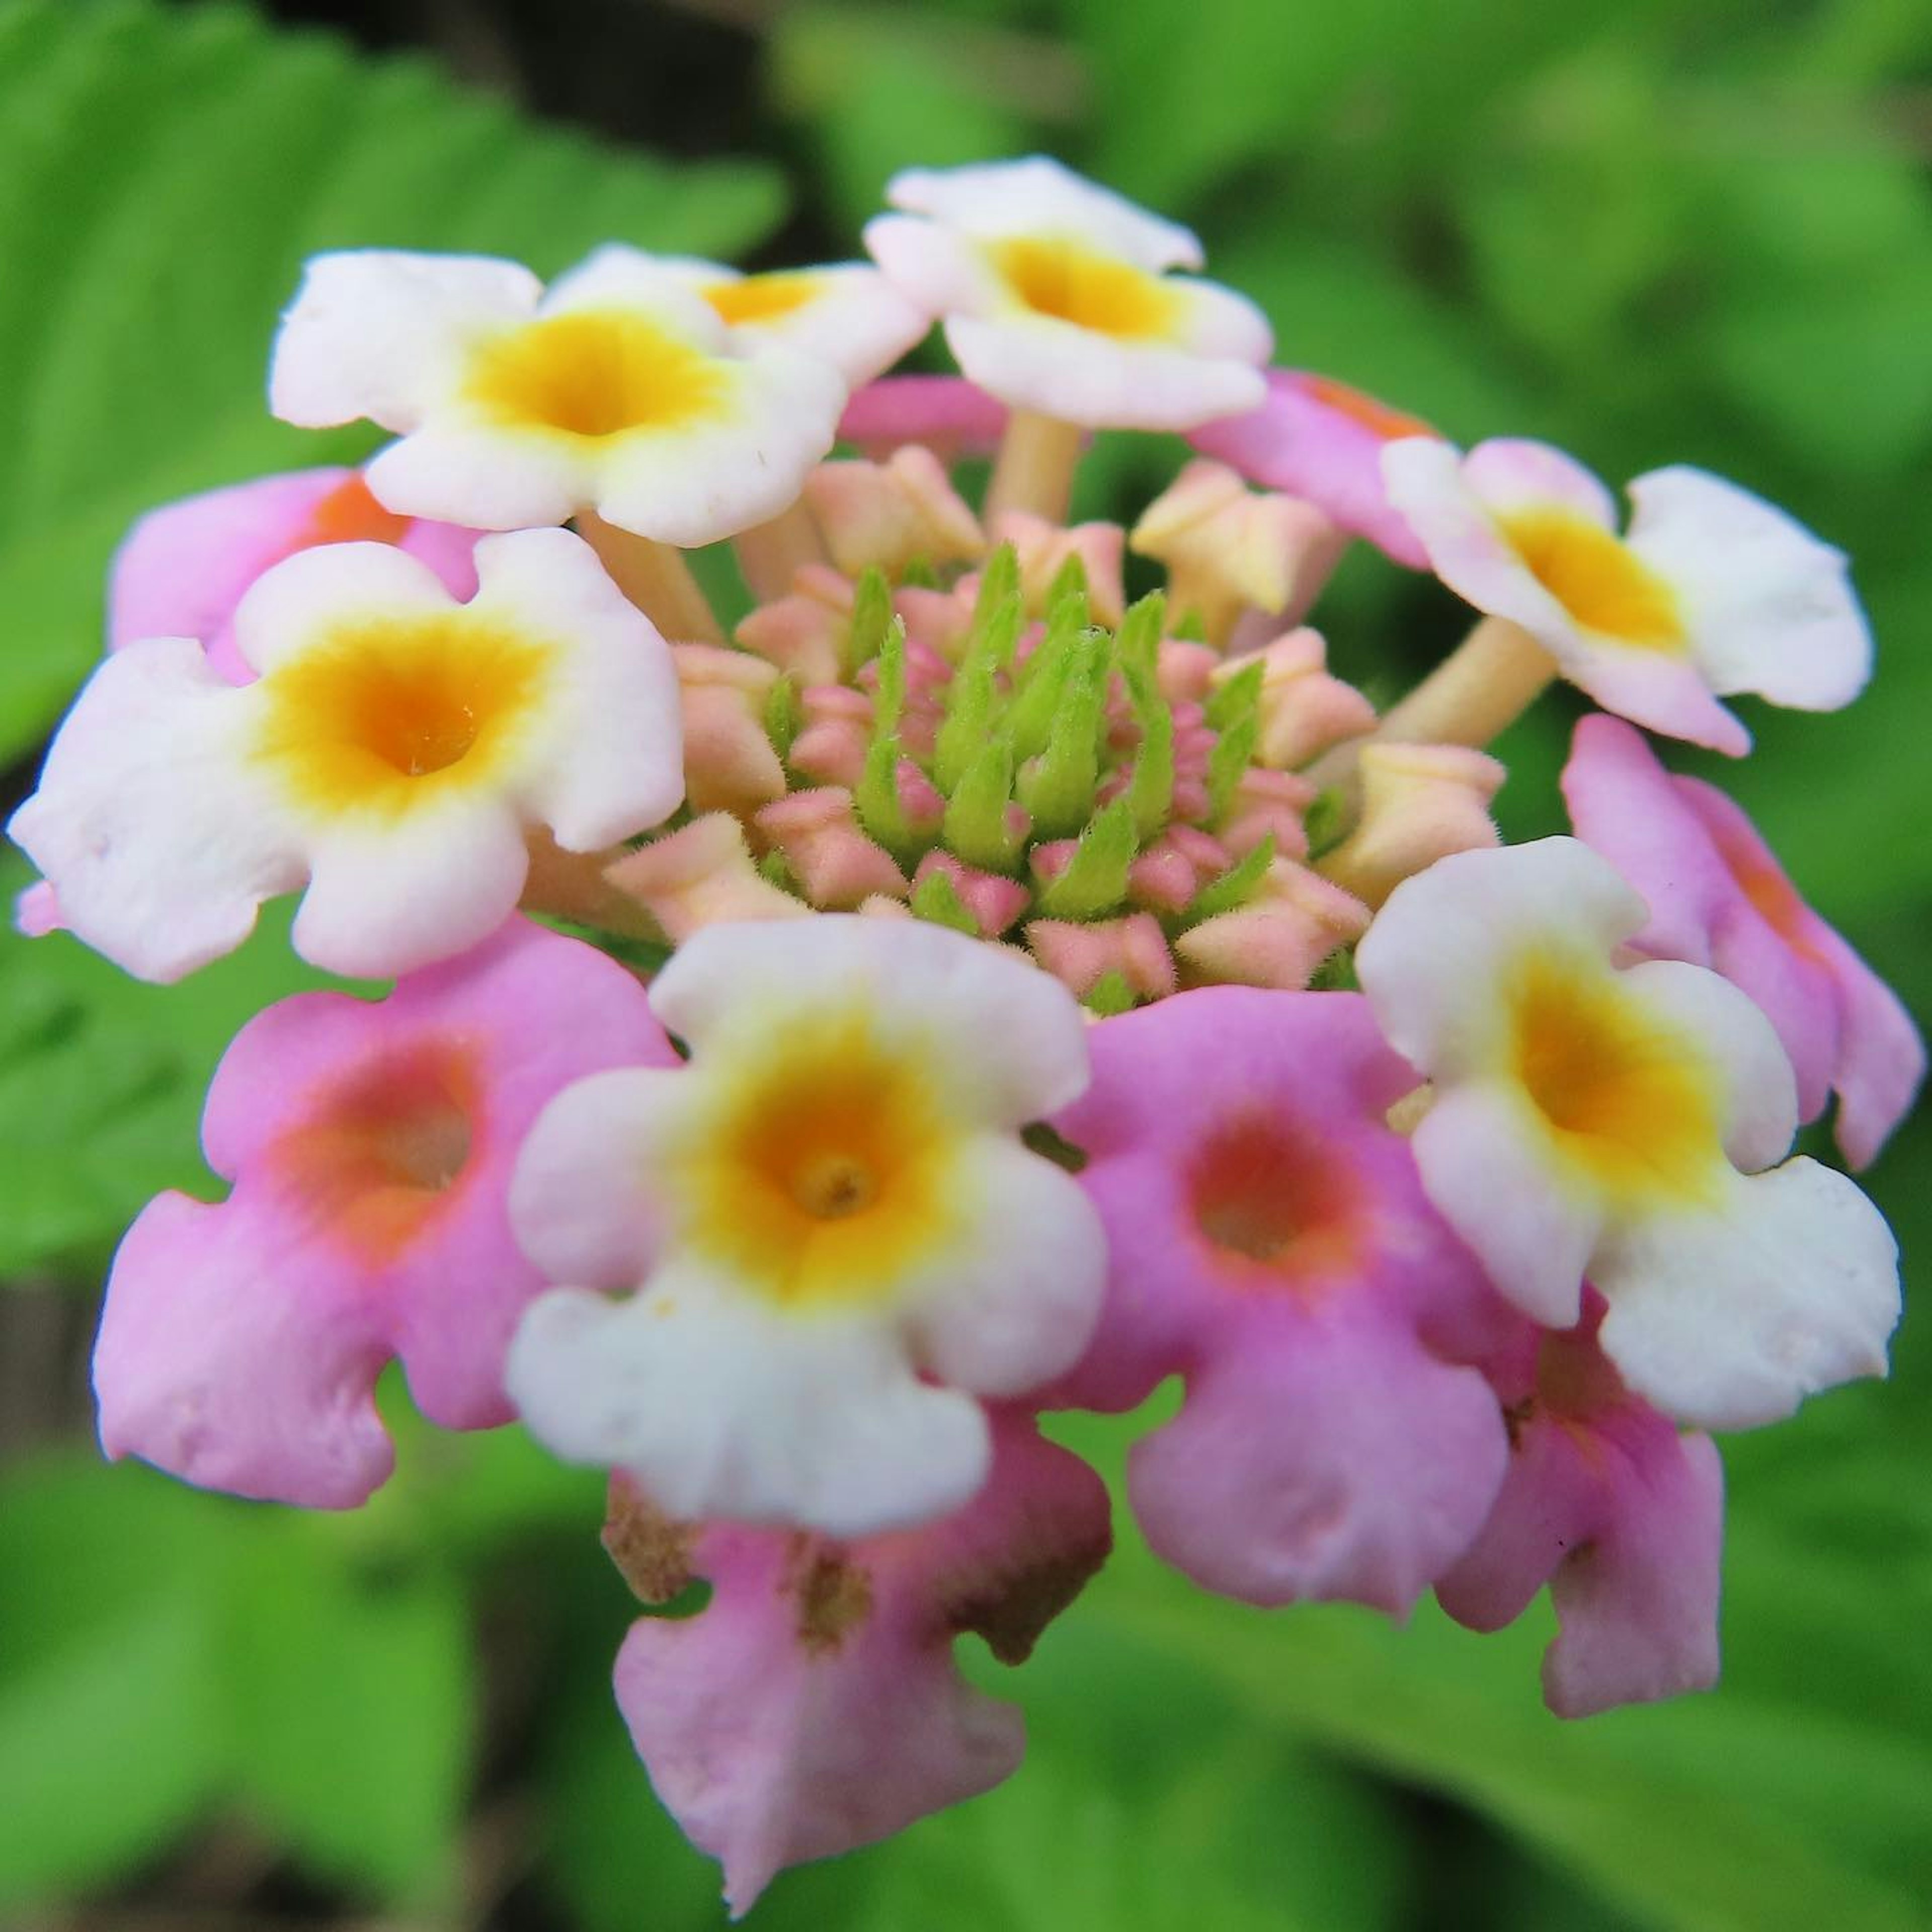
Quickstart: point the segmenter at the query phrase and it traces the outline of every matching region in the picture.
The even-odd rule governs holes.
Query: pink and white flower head
[[[1607,862],[1575,839],[1551,838],[1523,846],[1453,854],[1396,887],[1357,950],[1357,970],[1385,1034],[1435,1088],[1412,1142],[1426,1190],[1511,1302],[1548,1328],[1578,1322],[1586,1276],[1607,1301],[1601,1346],[1631,1390],[1676,1418],[1712,1428],[1750,1427],[1789,1414],[1804,1395],[1856,1376],[1882,1374],[1900,1303],[1896,1246],[1878,1210],[1849,1179],[1804,1157],[1784,1161],[1798,1123],[1794,1078],[1770,1022],[1742,992],[1714,973],[1677,961],[1613,963],[1649,919],[1646,904]]]
[[[512,1239],[506,1197],[516,1145],[542,1106],[571,1081],[614,1065],[676,1061],[635,979],[596,950],[518,920],[465,958],[406,977],[380,1003],[326,992],[297,995],[257,1015],[231,1044],[211,1087],[202,1130],[209,1164],[233,1186],[218,1206],[169,1192],[149,1203],[124,1239],[113,1265],[93,1364],[101,1442],[110,1456],[136,1455],[198,1485],[316,1507],[354,1507],[386,1479],[394,1454],[373,1400],[378,1372],[399,1358],[422,1412],[451,1429],[491,1427],[512,1418],[502,1384],[502,1360],[518,1316],[543,1282]]]
[[[1748,692],[1787,707],[1828,712],[1850,703],[1869,679],[1873,646],[1864,616],[1848,580],[1846,557],[1759,497],[1700,470],[1681,465],[1646,473],[1629,484],[1632,519],[1621,536],[1614,500],[1597,477],[1558,450],[1532,441],[1497,438],[1464,454],[1445,442],[1421,437],[1390,444],[1382,460],[1390,500],[1407,518],[1441,579],[1479,610],[1519,626],[1556,659],[1563,674],[1606,708],[1652,729],[1737,756],[1750,749],[1750,734],[1719,698]]]
[[[964,374],[981,388],[1012,406],[1084,426],[1178,430],[1258,405],[1265,392],[1259,368],[1273,346],[1268,321],[1247,298],[1212,283],[1168,272],[1201,266],[1203,251],[1194,235],[1081,178],[1048,157],[938,170],[907,170],[887,183],[886,200],[901,213],[878,217],[866,228],[866,245],[895,285],[914,303],[944,320],[947,341]]]
[[[674,1515],[789,1524],[859,1536],[928,1520],[965,1502],[985,1480],[991,1451],[984,1401],[1019,1396],[1066,1370],[1088,1342],[1100,1308],[1106,1252],[1096,1214],[1072,1176],[1021,1144],[1020,1128],[1072,1100],[1088,1080],[1085,1027],[1072,994],[1021,958],[925,922],[830,916],[705,928],[682,946],[651,988],[658,1019],[691,1050],[688,1068],[615,1074],[580,1084],[548,1108],[525,1146],[512,1196],[518,1238],[561,1288],[532,1307],[511,1353],[510,1391],[532,1432],[566,1459],[628,1469]],[[638,1290],[618,1303],[598,1291]]]
[[[831,447],[847,385],[832,364],[760,332],[754,340],[737,333],[688,282],[632,249],[602,250],[548,288],[520,265],[488,258],[362,250],[314,257],[277,340],[270,399],[275,415],[304,427],[328,427],[367,418],[399,436],[368,466],[369,488],[390,510],[496,530],[557,524],[586,510],[643,537],[686,548],[707,544],[775,517],[796,499],[808,469]]]
[[[1266,372],[1267,399],[1253,412],[1204,424],[1188,438],[1194,447],[1269,489],[1280,490],[1314,506],[1341,530],[1373,543],[1393,560],[1417,570],[1427,568],[1430,559],[1400,511],[1391,503],[1382,472],[1382,453],[1392,442],[1432,434],[1426,423],[1342,382],[1307,372],[1277,368]]]
[[[687,284],[707,302],[730,331],[733,341],[750,350],[769,341],[789,348],[834,366],[849,386],[857,386],[877,378],[925,337],[932,326],[931,316],[896,290],[880,271],[869,263],[847,262],[748,274],[729,266],[695,258],[656,256],[610,244],[590,258],[593,262],[618,256],[657,266]]]
[[[1106,1224],[1109,1258],[1108,1298],[1094,1345],[1056,1399],[1110,1411],[1135,1407],[1171,1373],[1185,1377],[1187,1395],[1178,1418],[1134,1445],[1129,1495],[1150,1546],[1207,1587],[1262,1604],[1344,1598],[1404,1614],[1484,1522],[1505,1468],[1507,1439],[1496,1402],[1472,1360],[1511,1319],[1421,1190],[1406,1142],[1384,1123],[1388,1106],[1414,1086],[1412,1072],[1384,1043],[1360,996],[1226,988],[1196,991],[1103,1022],[1093,1030],[1094,1084],[1053,1125],[1088,1156],[1080,1176]]]
[[[1593,1295],[1579,1328],[1556,1333],[1523,1323],[1486,1365],[1509,1426],[1510,1469],[1482,1534],[1436,1585],[1442,1606],[1461,1624],[1486,1633],[1511,1623],[1547,1582],[1560,1628],[1543,1662],[1545,1699],[1556,1714],[1568,1718],[1710,1688],[1717,1679],[1724,1475],[1716,1446],[1703,1434],[1682,1435],[1669,1419],[1629,1392],[1595,1342],[1603,1304]]]
[[[1594,714],[1580,722],[1562,784],[1577,835],[1612,863],[1646,899],[1651,918],[1632,943],[1643,953],[1711,968],[1743,989],[1770,1018],[1796,1072],[1801,1118],[1817,1118],[1834,1089],[1840,1098],[1835,1129],[1839,1146],[1853,1166],[1869,1165],[1910,1106],[1926,1071],[1925,1044],[1906,1009],[1843,938],[1804,903],[1741,807],[1712,784],[1669,773],[1636,730],[1611,717]]]
[[[458,604],[426,564],[396,548],[367,542],[304,550],[260,578],[235,612],[236,643],[257,680],[238,688],[224,681],[194,640],[159,638],[128,645],[98,669],[55,740],[38,790],[8,827],[52,885],[68,928],[138,977],[170,982],[231,950],[248,937],[262,901],[307,885],[292,934],[296,950],[319,966],[352,976],[384,978],[459,952],[488,934],[516,907],[528,870],[527,834],[542,826],[567,851],[595,851],[658,824],[683,794],[676,682],[667,644],[606,576],[587,544],[566,530],[538,530],[490,537],[476,545],[477,595]]]
[[[157,637],[192,637],[206,645],[212,664],[232,683],[249,682],[255,675],[235,645],[232,620],[242,595],[266,569],[300,550],[328,544],[367,540],[393,544],[428,564],[454,597],[467,598],[476,587],[472,554],[478,532],[454,526],[398,516],[374,501],[359,470],[323,468],[267,477],[203,493],[152,511],[136,521],[115,556],[110,581],[109,650]]]
[[[646,1618],[634,1624],[616,1660],[616,1698],[656,1790],[694,1844],[721,1861],[733,1916],[746,1912],[778,1870],[885,1838],[933,1811],[988,1790],[1018,1768],[1024,1744],[1020,1713],[968,1685],[952,1660],[956,1636],[978,1634],[1002,1663],[1016,1665],[1105,1558],[1112,1539],[1106,1486],[1085,1463],[1042,1438],[1026,1416],[1004,1409],[993,1413],[992,1468],[983,1488],[962,1508],[921,1528],[844,1544],[794,1532],[727,1524],[678,1524],[659,1514],[626,1478],[614,1478],[607,1545],[646,1601],[665,1602],[695,1575],[712,1582],[709,1605],[692,1618]]]

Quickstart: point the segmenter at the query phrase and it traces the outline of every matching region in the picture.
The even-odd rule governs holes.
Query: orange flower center
[[[454,1202],[473,1150],[478,1112],[476,1072],[470,1050],[450,1041],[419,1046],[358,1070],[326,1094],[308,1120],[284,1134],[269,1153],[270,1170],[325,1233],[370,1262],[392,1262]]]

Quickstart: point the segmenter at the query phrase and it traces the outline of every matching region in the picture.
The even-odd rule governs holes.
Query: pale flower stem
[[[802,499],[772,520],[742,532],[732,542],[741,571],[754,598],[760,604],[772,601],[790,592],[796,570],[806,565],[829,562],[829,556],[811,512]]]
[[[604,868],[626,856],[623,847],[588,853],[568,853],[559,848],[548,832],[538,828],[527,836],[530,866],[520,902],[523,910],[560,917],[635,938],[658,940],[664,936],[645,908],[604,878]]]
[[[1334,747],[1309,769],[1308,776],[1323,786],[1340,784],[1352,793],[1360,748],[1370,742],[1456,745],[1481,748],[1520,716],[1558,675],[1556,661],[1524,628],[1507,620],[1490,615],[1479,621],[1455,651],[1386,715],[1370,736]]]
[[[1017,408],[1012,411],[1000,444],[984,506],[983,520],[989,529],[1002,512],[1028,512],[1054,524],[1064,523],[1070,502],[1073,478],[1084,433],[1078,425]]]
[[[649,617],[669,641],[723,644],[724,634],[707,599],[679,550],[613,526],[592,512],[584,511],[575,520],[576,530],[596,553],[604,568],[627,598]]]

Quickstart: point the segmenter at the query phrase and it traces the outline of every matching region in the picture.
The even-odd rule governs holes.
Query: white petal
[[[799,499],[808,472],[832,448],[848,392],[844,380],[832,365],[772,343],[728,364],[737,390],[729,418],[700,422],[687,429],[616,437],[602,458],[596,508],[612,524],[656,541],[688,548],[718,541],[774,518]]]
[[[992,320],[954,315],[946,324],[946,340],[964,374],[979,386],[1007,403],[1086,426],[1178,430],[1258,407],[1267,395],[1262,372],[1246,362],[1205,356],[1166,344],[1121,341],[1054,317],[1016,313]]]
[[[482,336],[526,320],[536,310],[542,285],[521,266],[494,258],[368,250],[326,254],[312,258],[277,339],[270,380],[270,408],[280,418],[306,427],[333,426],[366,418],[392,431],[410,430],[458,379],[469,348]]]
[[[616,589],[589,545],[569,531],[544,529],[486,538],[476,547],[479,586],[471,608],[550,645],[556,660],[552,689],[546,696],[541,758],[534,758],[514,789],[527,814],[547,824],[566,850],[596,850],[662,823],[683,798],[682,743],[678,682],[669,647],[652,624]]]
[[[812,294],[794,310],[772,317],[738,323],[731,331],[740,342],[773,341],[836,366],[849,386],[861,384],[881,374],[928,334],[932,313],[898,291],[879,270],[868,265],[841,264],[800,272],[800,278],[814,285]]]
[[[971,1397],[919,1382],[892,1336],[874,1321],[790,1318],[724,1290],[695,1271],[670,1270],[632,1301],[615,1304],[570,1288],[541,1297],[526,1316],[509,1354],[506,1385],[534,1434],[566,1459],[630,1469],[671,1516],[794,1524],[842,1536],[866,1535],[930,1520],[963,1504],[981,1486],[990,1464],[990,1436],[983,1411]]]
[[[990,1397],[1016,1396],[1037,1388],[1071,1367],[1086,1349],[1100,1316],[1106,1271],[1106,1239],[1097,1211],[1072,1175],[1009,1138],[982,1136],[958,1165],[959,1184],[985,1203],[973,1238],[962,1243],[916,1290],[919,1309],[910,1324],[920,1343],[922,1363],[946,1383]]]
[[[1465,473],[1465,459],[1454,446],[1436,438],[1404,437],[1386,445],[1381,454],[1382,470],[1390,502],[1407,520],[1440,579],[1475,608],[1519,624],[1568,666],[1586,639],[1560,602],[1538,582],[1505,536]]]
[[[1477,445],[1462,460],[1462,473],[1467,484],[1488,511],[1501,517],[1538,509],[1560,509],[1576,514],[1614,534],[1618,524],[1616,502],[1610,490],[1589,470],[1555,446],[1526,439],[1496,438]]]
[[[951,229],[916,217],[886,215],[875,218],[866,226],[863,237],[867,249],[894,286],[932,316],[988,314],[1006,300],[1006,285],[993,269],[982,248]]]
[[[1572,1326],[1580,1317],[1582,1284],[1588,1259],[1601,1233],[1602,1214],[1595,1200],[1570,1184],[1551,1158],[1548,1135],[1518,1090],[1500,1083],[1480,1082],[1440,1093],[1413,1134],[1414,1151],[1425,1190],[1434,1205],[1479,1258],[1498,1292],[1529,1317],[1552,1328]]]
[[[1607,862],[1574,838],[1551,838],[1520,845],[1451,854],[1397,886],[1357,948],[1356,970],[1383,1032],[1398,1052],[1432,1078],[1455,1078],[1488,1067],[1508,1021],[1500,996],[1504,970],[1526,949],[1544,946],[1607,964],[1616,947],[1640,931],[1648,919],[1644,902]]]
[[[962,1125],[1013,1128],[1054,1112],[1084,1091],[1089,1076],[1085,1027],[1078,1004],[1058,981],[1023,960],[928,923],[828,914],[798,921],[727,922],[704,928],[682,945],[652,985],[651,1005],[662,1022],[698,1053],[752,1032],[761,1035],[816,1012],[862,1008],[884,1041],[899,1043],[940,1076],[950,1115]]]
[[[38,791],[15,813],[8,829],[54,888],[64,926],[130,973],[151,981],[171,982],[234,949],[252,931],[259,904],[300,884],[303,870],[294,830],[246,755],[258,687],[236,689],[209,667],[200,644],[188,639],[138,640],[104,662],[52,742]]]
[[[523,829],[514,808],[499,797],[472,791],[444,800],[413,805],[400,814],[338,818],[309,837],[310,882],[294,921],[290,940],[298,955],[326,970],[354,977],[386,979],[460,953],[489,936],[515,909],[527,874],[528,854]]]
[[[1736,1166],[1748,1173],[1768,1167],[1788,1154],[1799,1121],[1796,1083],[1791,1064],[1768,1018],[1747,994],[1714,971],[1687,963],[1661,960],[1638,964],[1620,976],[1622,984],[1642,997],[1712,1056],[1724,1079],[1724,1138],[1725,1152]]]
[[[242,656],[257,671],[266,674],[320,644],[345,626],[445,615],[458,607],[448,590],[426,562],[393,545],[371,541],[314,547],[296,552],[261,574],[244,593],[233,615],[234,635]]]
[[[1754,692],[1780,704],[1810,710],[1833,710],[1852,701],[1870,678],[1873,647],[1866,620],[1849,583],[1846,558],[1780,511],[1743,489],[1692,467],[1674,466],[1640,476],[1630,486],[1634,512],[1628,541],[1631,550],[1672,586],[1684,606],[1696,660],[1717,692]]]
[[[1070,236],[1154,272],[1172,267],[1198,268],[1203,260],[1199,240],[1187,229],[1149,213],[1114,192],[1088,181],[1049,157],[1036,156],[1020,160],[971,165],[945,170],[909,169],[894,176],[886,185],[885,200],[893,208],[933,218],[972,235],[994,237],[1040,234]]]
[[[1762,1174],[1738,1178],[1717,1212],[1653,1216],[1608,1240],[1592,1266],[1592,1278],[1610,1302],[1601,1344],[1632,1389],[1677,1418],[1706,1428],[1745,1428],[1789,1415],[1805,1395],[1853,1378],[1885,1373],[1886,1344],[1900,1312],[1897,1245],[1878,1210],[1847,1178],[1802,1157]]]
[[[726,346],[728,331],[715,310],[698,291],[685,266],[620,243],[604,244],[550,285],[540,307],[544,316],[586,310],[622,310],[668,326],[676,335],[710,354],[721,353]]]
[[[386,507],[398,514],[463,524],[473,529],[508,530],[561,524],[596,498],[598,459],[568,438],[477,421],[458,409],[381,452],[364,472],[370,490]]]
[[[642,1282],[658,1260],[670,1219],[670,1208],[654,1192],[652,1182],[689,1128],[688,1075],[680,1069],[622,1068],[592,1076],[570,1085],[545,1106],[518,1151],[508,1195],[512,1222],[519,1245],[550,1280],[608,1290],[633,1288]]]

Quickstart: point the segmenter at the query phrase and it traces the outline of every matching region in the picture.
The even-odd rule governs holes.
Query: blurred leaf
[[[362,62],[326,38],[276,34],[235,6],[161,7],[146,0],[0,0],[0,252],[9,266],[0,293],[0,428],[10,454],[0,479],[0,605],[9,615],[8,648],[0,656],[0,762],[32,745],[99,650],[101,578],[112,548],[135,514],[162,500],[255,472],[336,460],[360,439],[307,435],[269,420],[261,395],[273,323],[307,254],[322,248],[377,245],[501,252],[551,272],[610,236],[667,250],[730,255],[766,233],[781,211],[781,190],[764,169],[733,162],[680,166],[604,148],[575,134],[527,126],[502,104],[457,88],[420,61]]]
[[[922,10],[807,4],[778,12],[768,51],[770,89],[782,112],[807,122],[820,148],[839,226],[855,230],[880,208],[883,188],[891,173],[910,165],[940,166],[999,158],[1028,146],[1019,97],[1030,94],[1036,109],[1044,104],[1033,72],[1036,62],[1055,62],[1055,51],[1010,34],[964,28]]]
[[[297,990],[330,982],[294,957],[286,940],[290,908],[286,904],[266,909],[259,930],[241,950],[171,988],[136,981],[64,933],[28,940],[7,926],[0,928],[0,968],[9,992],[0,1038],[0,1276],[72,1257],[95,1258],[152,1194],[171,1186],[207,1196],[218,1188],[198,1154],[200,1116],[208,1080],[236,1031],[261,1006]],[[16,854],[0,859],[0,896],[9,899],[30,875]]]
[[[344,1564],[334,1541],[302,1534],[314,1526],[298,1520],[273,1524],[283,1534],[256,1538],[233,1595],[224,1660],[237,1713],[238,1772],[251,1804],[314,1870],[344,1876],[389,1899],[433,1902],[452,1882],[451,1860],[465,1799],[473,1695],[464,1606],[452,1580],[432,1574],[363,1576]]]
[[[138,1475],[117,1483],[101,1466],[62,1457],[14,1468],[0,1485],[0,1908],[61,1896],[79,1880],[133,1867],[184,1826],[219,1791],[226,1770],[227,1730],[213,1616],[221,1535],[185,1495]]]
[[[1466,1803],[1571,1868],[1650,1924],[1690,1932],[1816,1927],[1900,1932],[1922,1923],[1916,1890],[1844,1832],[1844,1814],[1868,1801],[1879,1808],[1857,1835],[1913,1839],[1912,1820],[1932,1815],[1932,1768],[1877,1724],[1811,1719],[1772,1685],[1730,1684],[1715,1696],[1562,1726],[1537,1703],[1535,1650],[1548,1630],[1542,1611],[1504,1636],[1478,1640],[1426,1610],[1403,1631],[1349,1609],[1304,1608],[1275,1618],[1196,1598],[1138,1553],[1103,1578],[1086,1612],[1146,1646],[1145,1670],[1165,1670],[1172,1658],[1210,1673],[1287,1730]],[[1810,1630],[1814,1669],[1840,1632],[1829,1621]],[[1814,1801],[1810,1787],[1836,1783],[1850,1796]],[[1849,1588],[1838,1596],[1836,1614],[1856,1610],[1861,1593]]]

